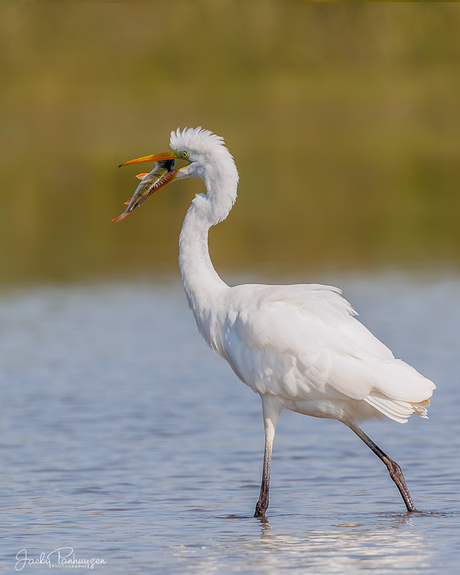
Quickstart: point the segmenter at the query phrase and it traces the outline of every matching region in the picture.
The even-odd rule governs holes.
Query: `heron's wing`
[[[223,353],[239,377],[258,393],[272,394],[288,400],[304,401],[352,399],[363,400],[372,395],[398,401],[422,402],[429,397],[434,386],[414,369],[400,360],[395,360],[391,351],[353,317],[353,309],[340,295],[339,290],[325,286],[305,285],[305,286],[238,286],[228,307],[233,311],[227,314],[227,320],[221,335]]]

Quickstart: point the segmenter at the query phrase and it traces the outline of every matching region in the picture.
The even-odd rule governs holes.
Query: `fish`
[[[149,196],[174,178],[177,172],[178,171],[173,169],[175,161],[173,160],[157,161],[154,169],[149,173],[138,174],[136,177],[141,180],[131,199],[126,202],[127,206],[126,210],[119,216],[111,221],[121,221],[127,217],[135,208],[140,206]]]

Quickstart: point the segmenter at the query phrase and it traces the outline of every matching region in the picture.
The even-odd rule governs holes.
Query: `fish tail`
[[[118,222],[123,220],[124,219],[128,216],[130,212],[126,211],[119,216],[111,220],[112,222],[114,221]]]

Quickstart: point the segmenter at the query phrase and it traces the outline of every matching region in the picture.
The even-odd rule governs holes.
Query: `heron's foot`
[[[263,498],[265,499],[259,499],[259,500],[256,505],[254,516],[256,518],[260,518],[265,517],[265,514],[269,504],[268,498]]]
[[[402,497],[404,501],[408,512],[418,512],[414,505],[411,498],[409,491],[406,484],[405,479],[400,466],[394,461],[387,457],[384,461],[387,466],[390,476],[398,488]]]

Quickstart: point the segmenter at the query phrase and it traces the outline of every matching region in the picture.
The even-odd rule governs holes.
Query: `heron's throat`
[[[215,331],[218,324],[219,312],[226,293],[229,288],[216,272],[211,260],[208,247],[208,233],[210,228],[225,219],[229,213],[236,199],[237,176],[233,181],[230,189],[228,179],[226,189],[220,189],[217,194],[212,181],[205,181],[207,189],[207,195],[201,194],[195,197],[188,211],[183,224],[179,241],[179,261],[183,283],[189,305],[195,317],[198,329],[211,347],[216,348]]]
[[[218,324],[219,310],[226,290],[230,289],[217,274],[210,259],[208,248],[208,234],[209,226],[199,219],[194,203],[192,204],[184,221],[179,242],[179,261],[184,289],[186,294],[189,306],[195,318],[198,330],[210,346],[214,349],[218,349],[216,338],[216,328]]]
[[[226,286],[215,270],[209,254],[208,243],[208,233],[212,223],[210,208],[207,196],[197,196],[193,201],[188,211],[183,224],[179,240],[179,261],[184,287],[191,309],[204,310],[210,308],[216,289]]]

